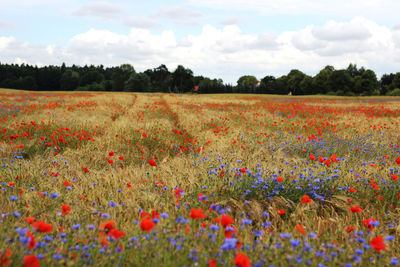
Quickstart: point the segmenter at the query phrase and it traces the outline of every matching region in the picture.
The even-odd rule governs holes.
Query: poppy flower
[[[7,248],[6,253],[5,251],[4,255],[0,253],[0,266],[6,266],[10,264],[11,264],[12,260],[10,259],[9,259],[12,255],[12,254],[11,250]]]
[[[281,209],[279,209],[278,208],[277,213],[281,216],[285,214],[285,210]]]
[[[392,177],[391,178],[395,181],[399,179],[399,176],[394,174],[390,176]]]
[[[192,208],[189,216],[194,219],[201,219],[206,217],[207,216],[206,212],[205,214],[201,208],[198,209]]]
[[[109,152],[109,156],[112,157],[110,156],[114,156],[114,152]]]
[[[281,177],[277,177],[276,181],[279,183],[283,182],[283,178]]]
[[[109,234],[111,235],[117,240],[122,237],[126,235],[125,234],[123,231],[120,231],[116,229],[112,229]]]
[[[361,213],[362,211],[362,210],[357,204],[356,206],[352,206],[350,209],[352,213]]]
[[[383,238],[379,235],[378,236],[374,238],[370,241],[370,245],[373,247],[376,252],[378,252],[382,250],[386,250],[386,244],[385,246]]]
[[[124,158],[125,157],[121,156],[120,155],[119,160],[124,160]]]
[[[357,190],[351,187],[349,189],[350,193],[351,191],[352,193],[357,191]]]
[[[371,231],[376,227],[370,223],[375,222],[375,219],[371,218],[369,219],[364,219],[362,222],[365,227],[370,231]]]
[[[303,225],[300,224],[295,226],[296,228],[303,236],[306,235],[306,232],[303,226]]]
[[[352,226],[348,226],[346,230],[346,232],[350,233],[351,232],[356,228]]]
[[[309,155],[310,160],[314,160],[317,158],[312,154]]]
[[[29,255],[25,256],[23,261],[24,267],[40,267],[40,263],[38,258],[34,255]]]
[[[26,217],[25,220],[30,224],[32,224],[35,220],[35,218],[33,217]]]
[[[396,162],[399,166],[400,164],[400,158],[399,156],[396,160]]]
[[[249,258],[245,254],[241,253],[238,253],[235,258],[234,263],[236,266],[243,267],[249,267],[251,266],[251,262]]]
[[[72,184],[68,181],[64,181],[63,183],[65,186],[69,186]]]
[[[65,215],[69,215],[71,210],[71,207],[68,205],[62,205],[62,214]]]
[[[42,221],[38,221],[33,224],[33,227],[37,229],[38,230],[40,231],[38,232],[51,232],[52,230],[52,225],[50,224],[48,224]]]
[[[226,227],[227,226],[234,223],[233,217],[232,219],[230,216],[226,215],[222,215],[221,218],[220,223],[224,226]]]
[[[112,159],[108,159],[108,163],[112,164],[113,162],[113,160]]]
[[[155,224],[151,219],[145,218],[143,219],[142,220],[140,224],[141,229],[148,232],[152,230],[155,225]]]
[[[210,259],[208,262],[208,267],[216,267],[217,265],[217,260],[215,259]]]
[[[35,249],[37,244],[37,242],[35,240],[34,236],[29,232],[25,235],[30,238],[28,243],[27,244],[27,248],[30,249]]]
[[[308,195],[304,195],[301,200],[302,205],[303,204],[310,203],[312,202],[312,198],[311,200]]]
[[[333,162],[337,162],[340,160],[338,160],[336,155],[334,153],[331,157],[331,161]]]
[[[149,164],[152,166],[157,166],[156,162],[153,160],[149,160]]]
[[[84,172],[88,172],[89,171],[87,167],[83,167],[82,169]]]
[[[105,230],[109,231],[113,229],[113,227],[114,229],[116,225],[114,221],[106,221],[108,222],[104,222],[100,224],[99,229],[101,230]]]

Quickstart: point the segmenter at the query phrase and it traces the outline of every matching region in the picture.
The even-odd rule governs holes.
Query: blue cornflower
[[[11,196],[10,196],[9,200],[12,201],[17,201],[18,199],[18,197],[13,195]]]

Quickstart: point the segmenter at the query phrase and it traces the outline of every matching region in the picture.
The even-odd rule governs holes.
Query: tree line
[[[336,69],[332,66],[326,66],[314,76],[310,76],[297,69],[293,69],[286,75],[279,77],[268,75],[260,80],[251,75],[244,75],[239,78],[236,85],[224,84],[222,79],[212,79],[201,76],[195,76],[191,70],[180,65],[172,72],[163,64],[158,67],[141,72],[136,72],[133,66],[128,64],[112,67],[86,65],[82,67],[77,65],[67,66],[64,63],[60,66],[45,66],[41,67],[24,64],[0,64],[0,88],[8,88],[39,91],[118,91],[141,92],[164,92],[185,93],[189,92],[204,93],[245,93],[268,94],[285,94],[302,95],[321,94],[351,96],[358,95],[387,95],[400,96],[400,72],[385,74],[378,80],[374,71],[363,67],[358,68],[356,64],[351,64],[345,69]]]

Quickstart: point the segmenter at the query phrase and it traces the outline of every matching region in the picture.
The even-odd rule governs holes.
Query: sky
[[[115,66],[126,63],[131,63],[138,72],[164,64],[172,71],[180,64],[192,70],[194,74],[215,78],[222,78],[225,83],[235,84],[241,75],[253,75],[260,79],[268,75],[279,76],[287,74],[291,69],[298,69],[309,75],[314,75],[326,65],[333,65],[336,69],[345,68],[351,63],[374,70],[380,78],[383,73],[400,72],[400,1],[396,0],[234,0],[171,0],[167,1],[157,0],[136,1],[122,0],[107,1],[57,0],[0,0],[0,63],[23,63],[41,66],[66,64]]]

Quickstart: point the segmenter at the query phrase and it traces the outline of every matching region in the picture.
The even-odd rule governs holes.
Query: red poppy
[[[376,227],[372,225],[371,222],[375,222],[375,219],[371,218],[369,219],[364,219],[362,222],[365,227],[370,231],[371,231]]]
[[[312,154],[309,155],[310,160],[314,160],[317,158]]]
[[[117,240],[122,237],[126,235],[125,234],[123,231],[120,231],[116,229],[112,229],[109,234],[111,235]]]
[[[141,221],[140,225],[141,229],[148,232],[152,230],[155,225],[155,224],[151,219],[145,218]]]
[[[71,210],[71,207],[68,205],[62,205],[62,214],[65,215],[69,215]]]
[[[349,189],[350,193],[351,191],[352,193],[357,191],[357,190],[351,187]]]
[[[198,209],[192,208],[189,216],[194,219],[201,219],[206,217],[207,216],[206,212],[205,214],[201,208]]]
[[[283,182],[283,178],[281,177],[277,177],[277,179],[276,179],[278,183],[279,183]]]
[[[333,162],[337,162],[340,160],[338,160],[336,155],[334,153],[331,157],[331,161]]]
[[[395,181],[399,179],[399,176],[394,174],[390,176],[392,177],[391,178]]]
[[[88,172],[89,171],[87,167],[83,167],[82,169],[84,172]]]
[[[283,215],[285,214],[285,210],[281,209],[279,209],[278,208],[277,213],[282,216]]]
[[[119,160],[124,160],[124,158],[125,157],[121,156],[120,155]]]
[[[113,160],[112,159],[108,159],[108,163],[112,164],[113,162]]]
[[[350,209],[352,213],[361,213],[362,211],[362,210],[357,204],[356,206],[352,206]]]
[[[245,254],[241,253],[238,253],[235,258],[234,263],[236,266],[243,267],[249,267],[251,266],[251,262],[249,258]]]
[[[108,222],[101,223],[99,227],[100,230],[105,230],[109,231],[113,229],[116,225],[114,221],[106,221]]]
[[[222,215],[221,218],[220,223],[224,226],[226,227],[227,226],[234,223],[233,217],[232,219],[230,216],[226,215]]]
[[[396,162],[399,166],[400,164],[400,158],[399,156],[396,160]]]
[[[157,166],[156,162],[153,160],[149,160],[149,164],[152,166]]]
[[[40,231],[38,232],[51,232],[52,230],[52,225],[50,224],[48,224],[42,221],[38,221],[33,224],[33,227],[37,229],[38,230]]]
[[[36,247],[37,243],[35,240],[34,236],[29,232],[25,235],[28,236],[30,238],[28,243],[27,244],[27,248],[30,249],[34,249]]]
[[[303,204],[310,203],[312,202],[312,198],[311,200],[308,195],[304,195],[301,200],[302,205]]]
[[[216,267],[217,265],[217,260],[215,259],[210,259],[208,262],[208,267]]]
[[[351,232],[356,228],[352,226],[348,226],[346,230],[346,232],[350,233]]]
[[[320,155],[318,159],[320,163],[324,162],[324,160],[322,156],[321,157]]]
[[[11,264],[12,260],[10,259],[9,259],[12,255],[12,254],[11,250],[7,248],[7,249],[4,255],[0,253],[0,266],[6,266],[10,264]]]
[[[35,218],[33,217],[26,217],[25,220],[30,224],[32,224],[35,220]]]
[[[296,228],[303,236],[306,235],[306,232],[303,226],[303,225],[300,224],[295,226]]]
[[[374,249],[377,253],[378,252],[382,250],[386,250],[386,244],[385,246],[384,241],[383,239],[379,234],[378,236],[372,239],[370,243],[370,244]]]
[[[114,156],[114,152],[109,152],[109,156],[112,157],[110,156]]]
[[[69,186],[72,184],[68,181],[64,181],[63,183],[65,186]]]
[[[23,261],[24,267],[40,267],[39,259],[34,255],[28,255],[26,256],[25,256]]]

